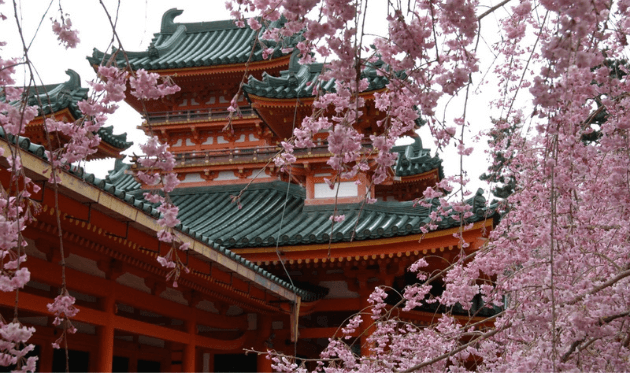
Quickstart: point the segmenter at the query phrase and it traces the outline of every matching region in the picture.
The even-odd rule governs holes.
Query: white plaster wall
[[[236,140],[234,141],[238,143],[239,142],[245,142],[245,134],[241,134],[239,138]]]
[[[213,302],[206,300],[202,300],[197,304],[196,308],[209,312],[218,314],[220,310],[216,309],[216,308]]]
[[[67,267],[74,269],[80,272],[86,273],[101,278],[105,278],[105,273],[98,268],[96,261],[79,256],[71,253],[65,261]]]
[[[201,144],[205,145],[208,145],[213,144],[213,138],[214,137],[210,136],[206,139],[206,141]]]
[[[261,169],[254,169],[250,177],[247,178],[253,178],[258,177],[256,178],[261,178],[270,177],[265,173],[265,169],[263,168]]]
[[[146,293],[151,293],[151,289],[144,284],[144,279],[138,276],[134,275],[130,273],[125,273],[117,278],[116,277],[116,282],[118,283],[132,288]]]
[[[98,299],[97,298],[97,297],[91,295],[78,292],[72,290],[68,290],[69,294],[78,300],[79,300],[92,303],[96,303]]]
[[[325,299],[351,298],[359,298],[359,293],[355,292],[349,290],[346,281],[322,281],[318,285],[328,288],[329,292]]]
[[[163,348],[165,344],[163,340],[158,339],[142,335],[138,335],[138,343],[156,347]]]
[[[335,196],[340,197],[353,197],[358,196],[358,186],[353,182],[342,182],[338,184],[335,184],[334,189],[331,190],[329,186],[325,183],[318,183],[314,184],[314,198],[334,198]],[[338,187],[339,189],[338,195],[337,192]]]
[[[216,101],[215,97],[210,97],[209,101],[204,104],[214,104]]]
[[[236,176],[235,176],[233,171],[220,171],[218,175],[214,180],[216,181],[229,180],[237,180],[240,179]]]
[[[186,146],[193,146],[196,144],[192,141],[190,140],[192,139],[186,138]]]
[[[226,312],[226,316],[237,316],[243,314],[243,309],[235,305],[230,305],[227,311]]]
[[[224,140],[226,139],[222,136],[218,136],[217,139],[217,144],[225,144],[230,142],[226,140]]]
[[[179,105],[180,107],[187,106],[188,104],[188,99],[184,99],[182,103]]]
[[[186,174],[184,180],[181,182],[184,183],[200,182],[204,181],[200,174],[198,173],[188,173],[190,174]]]
[[[26,239],[26,245],[24,249],[27,256],[29,256],[44,260],[47,260],[46,255],[45,253],[37,249],[36,245],[34,241],[30,239]]]
[[[189,304],[188,303],[186,299],[184,297],[182,292],[169,287],[167,287],[165,291],[163,291],[160,295],[161,298],[185,305]]]
[[[73,320],[72,319],[72,323],[76,328],[79,333],[94,335],[96,334],[96,326],[86,323]]]
[[[210,363],[210,353],[206,353],[203,353],[203,363],[202,372],[206,373],[207,372],[211,372]],[[211,368],[214,369],[214,367]]]

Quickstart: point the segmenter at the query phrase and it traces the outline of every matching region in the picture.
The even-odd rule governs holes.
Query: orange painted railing
[[[226,107],[222,107],[203,109],[160,112],[155,112],[151,113],[147,116],[143,116],[144,121],[153,124],[176,122],[199,121],[220,119],[228,117],[230,113],[227,106]],[[249,116],[254,115],[253,109],[249,106],[240,107],[240,114],[243,116]]]

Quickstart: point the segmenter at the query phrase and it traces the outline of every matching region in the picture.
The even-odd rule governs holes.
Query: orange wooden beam
[[[126,304],[137,308],[156,313],[172,318],[185,319],[190,312],[195,312],[197,320],[203,325],[219,328],[236,328],[242,330],[247,328],[247,316],[230,316],[220,315],[187,306],[122,285],[113,281],[89,275],[70,268],[66,268],[66,276],[69,288],[78,292],[99,297],[105,297],[112,288],[115,292],[117,302]],[[36,258],[29,258],[25,264],[30,270],[32,279],[58,287],[61,287],[61,267]],[[41,308],[32,311],[39,312],[45,312],[45,305]]]
[[[114,329],[135,334],[148,336],[167,341],[185,344],[190,343],[191,335],[188,333],[119,316],[113,316]],[[198,335],[194,335],[194,346],[223,351],[230,350],[234,350],[242,347],[246,340],[250,338],[253,332],[246,332],[240,337],[233,340],[220,340]],[[42,314],[48,314],[46,310],[46,305],[53,302],[49,298],[21,292],[19,296],[19,308]],[[80,310],[72,320],[83,322],[98,326],[103,326],[107,325],[107,313],[81,306],[76,307]],[[0,305],[11,307],[14,305],[15,297],[15,293],[0,292]]]

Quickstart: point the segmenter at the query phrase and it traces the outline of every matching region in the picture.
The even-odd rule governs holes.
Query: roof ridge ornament
[[[156,59],[160,56],[158,48],[156,47],[154,42],[151,42],[147,50],[148,56],[151,59]]]
[[[177,26],[174,21],[175,18],[183,13],[183,10],[175,8],[171,9],[167,10],[164,14],[162,18],[161,27],[161,33],[171,33],[176,30]]]
[[[64,83],[62,83],[67,90],[72,91],[78,88],[81,88],[81,83],[79,74],[75,71],[71,69],[69,69],[64,72],[71,78],[69,80]]]

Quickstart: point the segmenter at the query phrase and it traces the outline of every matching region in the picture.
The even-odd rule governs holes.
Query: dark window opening
[[[214,360],[214,372],[257,372],[257,355],[253,354],[246,355],[242,354],[216,354]]]
[[[143,360],[139,359],[137,365],[137,372],[160,372],[161,370],[161,363],[157,361]]]
[[[72,350],[68,350],[69,372],[86,372],[90,370],[89,363],[89,352],[83,351]],[[61,348],[62,349],[53,349],[53,357],[52,372],[66,372],[66,358],[65,349]]]

